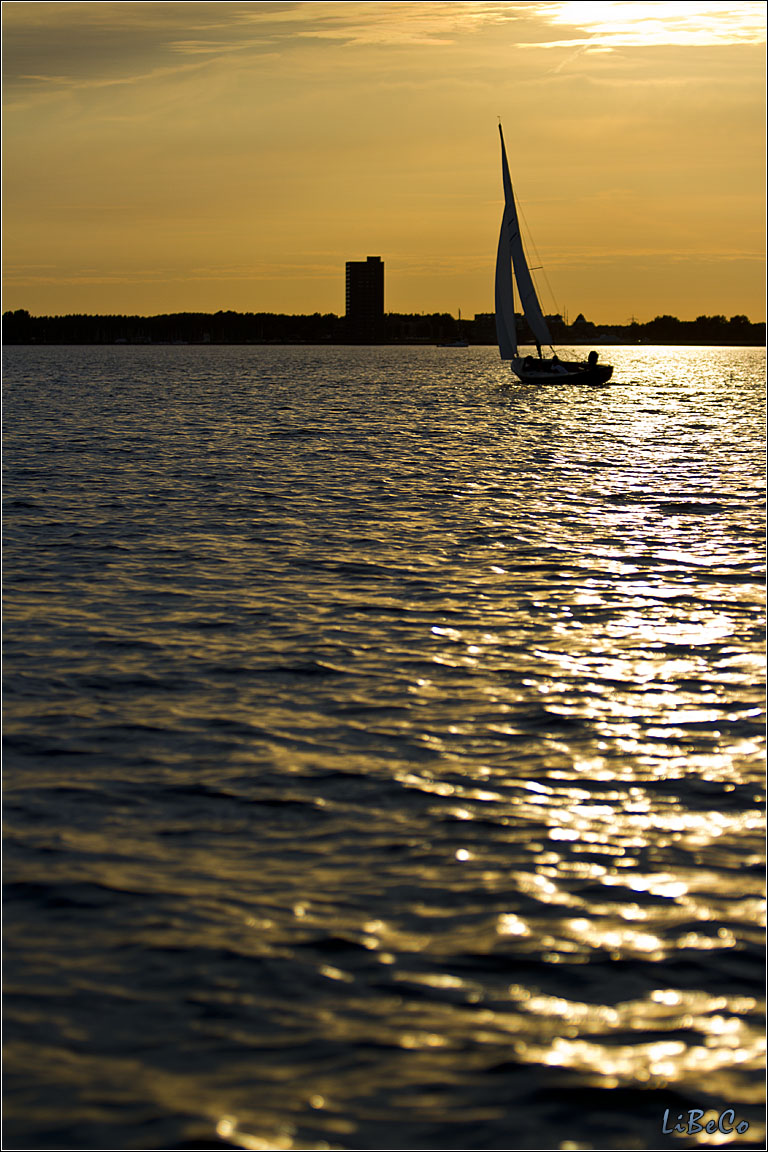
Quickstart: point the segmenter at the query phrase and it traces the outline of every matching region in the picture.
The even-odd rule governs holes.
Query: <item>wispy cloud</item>
[[[765,42],[766,19],[763,3],[645,2],[634,0],[591,2],[446,2],[442,0],[394,0],[390,2],[349,2],[239,3],[205,1],[198,3],[4,3],[4,81],[7,93],[37,87],[67,88],[139,83],[183,69],[191,61],[226,61],[227,57],[295,52],[318,40],[348,49],[443,49],[496,25],[513,33],[511,48],[542,48],[594,53],[629,47],[753,44]]]
[[[537,47],[562,48],[581,47],[603,51],[629,47],[644,48],[671,45],[678,47],[698,47],[764,43],[766,39],[766,11],[763,2],[720,3],[668,0],[664,3],[635,0],[602,0],[598,3],[569,0],[569,2],[549,2],[533,4],[543,25],[552,30],[566,27],[578,30],[578,34],[565,39],[547,38],[538,42]]]
[[[240,16],[243,6],[224,3],[42,3],[11,3],[3,5],[3,48],[4,82],[7,91],[47,85],[53,87],[103,86],[110,84],[144,83],[148,77],[165,76],[190,67],[190,61],[178,57],[203,56],[214,59],[235,52],[273,52],[275,39],[266,26],[264,35],[249,34]],[[273,5],[256,5],[261,9],[272,9]],[[274,5],[279,12],[288,5]]]

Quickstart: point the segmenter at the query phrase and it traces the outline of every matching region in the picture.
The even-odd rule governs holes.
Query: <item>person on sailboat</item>
[[[593,350],[589,352],[587,363],[590,368],[594,368],[597,364],[598,358],[598,353]]]

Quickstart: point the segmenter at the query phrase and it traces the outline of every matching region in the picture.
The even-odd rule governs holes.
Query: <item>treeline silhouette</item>
[[[152,316],[96,315],[34,316],[22,309],[3,314],[2,338],[4,344],[162,344],[185,343],[219,344],[304,343],[318,344],[395,343],[440,343],[463,339],[472,344],[496,344],[494,314],[478,314],[471,320],[458,320],[449,314],[386,314],[374,334],[357,332],[345,317],[332,314],[293,315],[223,311],[212,313],[176,313]],[[645,324],[634,320],[624,325],[597,325],[580,316],[570,325],[560,316],[547,317],[553,341],[558,344],[579,343],[604,343],[694,345],[765,345],[765,323],[753,323],[745,316],[701,316],[693,321],[683,321],[671,316],[659,316]],[[521,343],[532,342],[525,320],[518,316],[518,336]]]

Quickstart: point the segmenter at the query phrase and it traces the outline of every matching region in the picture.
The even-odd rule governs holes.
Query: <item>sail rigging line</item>
[[[518,201],[518,209],[524,225],[529,243],[539,264],[532,268],[528,265],[531,272],[538,270],[542,271],[544,280],[550,297],[555,307],[556,314],[563,316],[553,291],[544,265],[539,254],[521,202]]]

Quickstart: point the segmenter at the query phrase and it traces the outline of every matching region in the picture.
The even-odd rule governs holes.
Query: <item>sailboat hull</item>
[[[597,385],[606,383],[612,377],[613,369],[612,365],[600,364],[591,365],[583,362],[555,361],[539,359],[532,357],[511,359],[511,370],[524,384]]]

